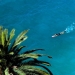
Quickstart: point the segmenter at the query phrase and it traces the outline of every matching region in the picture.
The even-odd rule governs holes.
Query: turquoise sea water
[[[63,31],[66,27],[70,26],[74,21],[75,23],[75,0],[0,0],[0,25],[3,25],[4,27],[9,29],[9,31],[13,28],[17,29],[16,30],[16,36],[22,31],[26,29],[30,29],[30,30],[27,35],[29,37],[23,44],[27,46],[27,48],[23,50],[27,50],[37,48],[41,48],[45,49],[45,52],[42,52],[50,55],[54,58],[51,59],[41,58],[44,60],[46,59],[46,61],[50,62],[52,66],[50,67],[49,67],[53,74],[56,75],[75,75],[75,30],[74,30],[71,32],[60,36],[55,38],[52,38],[51,36],[56,33]]]

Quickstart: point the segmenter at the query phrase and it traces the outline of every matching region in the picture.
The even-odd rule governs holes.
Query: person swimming
[[[64,29],[64,31],[57,33],[53,35],[52,36],[52,37],[56,37],[65,33],[66,31]]]
[[[69,33],[75,29],[75,25],[74,27],[75,23],[74,23],[72,24],[70,25],[72,26],[68,26],[64,31],[57,33],[53,35],[52,36],[52,37],[56,37],[65,33]]]

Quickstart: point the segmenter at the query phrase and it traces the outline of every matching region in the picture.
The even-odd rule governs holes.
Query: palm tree
[[[10,33],[8,33],[8,29],[4,29],[3,26],[0,26],[0,75],[53,75],[52,72],[45,66],[50,66],[50,63],[46,62],[47,61],[38,60],[39,57],[46,56],[49,58],[53,58],[52,57],[45,54],[43,54],[33,53],[39,50],[44,50],[42,49],[35,49],[27,51],[23,52],[25,53],[20,53],[21,49],[25,47],[26,46],[20,46],[21,43],[27,39],[26,32],[27,34],[28,30],[25,30],[19,34],[17,38],[16,38],[12,44],[10,43],[15,34],[15,29],[12,29]]]

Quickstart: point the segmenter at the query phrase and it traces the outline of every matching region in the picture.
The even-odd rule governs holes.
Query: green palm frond
[[[16,60],[16,58],[18,62],[20,62],[27,59],[31,58],[34,59],[38,59],[39,57],[46,56],[49,58],[53,58],[51,56],[44,54],[39,54],[30,52],[32,53],[29,53],[29,50],[27,54],[27,52],[23,54],[17,55],[13,58]],[[41,62],[43,64],[51,65],[48,63],[40,61],[35,62],[38,63],[36,62],[40,63]],[[29,60],[29,62],[30,62],[30,61]]]
[[[22,69],[18,68],[19,69],[13,68],[14,73],[17,75],[26,75],[25,71],[24,73]]]
[[[4,46],[5,41],[4,32],[1,33],[2,45]]]
[[[30,60],[26,62],[26,61],[21,64],[22,65],[28,65],[26,64],[33,65],[41,65],[50,66],[52,65],[48,62],[35,59],[31,60]]]
[[[4,29],[5,41],[8,41],[8,29]]]
[[[29,30],[24,30],[26,31],[21,32],[16,39],[14,44],[13,47],[17,46],[18,45],[22,42],[27,39],[27,36],[25,35],[28,31]]]
[[[20,67],[18,67],[26,73],[26,75],[52,75],[50,74],[45,70],[41,70],[43,69],[37,67],[37,66],[28,65],[24,65]]]
[[[4,29],[4,31],[2,26],[0,26],[0,43],[4,48],[7,44],[7,47],[9,45],[11,40],[15,34],[15,29],[12,29],[8,38],[8,29]]]
[[[9,68],[6,68],[4,72],[5,72],[5,75],[9,75]]]
[[[0,45],[4,46],[4,39],[5,41],[4,37],[3,28],[4,27],[0,26]]]
[[[32,49],[34,50],[29,50],[25,52],[23,53],[25,54],[30,53],[40,50],[44,51],[43,50],[45,49]]]
[[[18,55],[18,54],[21,50],[23,48],[27,46],[21,46],[15,49],[17,50],[14,51],[14,55]]]
[[[15,29],[12,29],[9,35],[7,45],[11,44],[10,43],[10,42],[14,36],[15,34]]]
[[[19,45],[28,38],[26,35],[26,33],[30,30],[23,30],[25,31],[21,32],[15,40],[11,47],[9,52],[12,51],[14,51],[17,47]]]

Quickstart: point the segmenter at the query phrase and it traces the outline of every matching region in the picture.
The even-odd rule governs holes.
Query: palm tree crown
[[[15,34],[15,29],[12,29],[10,33],[8,35],[8,29],[3,29],[2,25],[1,27],[0,25],[0,75],[53,75],[52,72],[45,66],[50,66],[50,63],[46,62],[47,61],[38,60],[39,57],[43,56],[47,56],[48,58],[52,58],[52,57],[45,54],[43,54],[33,53],[39,50],[44,50],[42,49],[35,49],[26,51],[23,53],[22,54],[20,53],[21,49],[25,47],[26,46],[20,46],[20,44],[28,38],[26,35],[26,34],[28,31],[29,30],[25,30],[19,34],[17,38],[16,38],[12,44],[11,45],[11,41]]]

